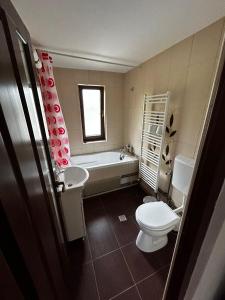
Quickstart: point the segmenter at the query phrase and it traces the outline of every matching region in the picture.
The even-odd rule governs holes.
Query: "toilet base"
[[[155,237],[153,236],[151,236],[145,233],[141,230],[140,230],[136,240],[136,246],[142,251],[147,253],[157,251],[167,245],[168,239],[167,235]]]

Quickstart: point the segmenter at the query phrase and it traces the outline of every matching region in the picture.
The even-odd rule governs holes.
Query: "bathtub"
[[[135,156],[129,155],[125,155],[124,159],[120,161],[120,151],[115,150],[115,151],[102,152],[82,155],[72,156],[71,159],[71,164],[75,166],[80,166],[86,168],[89,172],[89,179],[85,187],[84,192],[84,197],[90,197],[97,194],[104,193],[118,189],[127,187],[131,185],[136,184],[138,179],[138,165],[139,161]]]

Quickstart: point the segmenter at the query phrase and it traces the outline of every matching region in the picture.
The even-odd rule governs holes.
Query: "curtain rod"
[[[46,48],[34,46],[37,49],[46,51],[52,54],[54,54],[67,57],[80,59],[84,60],[91,61],[99,63],[103,63],[108,64],[131,68],[136,67],[135,65],[131,65],[120,63],[113,62],[97,59],[84,57],[67,53],[55,50],[53,50]]]

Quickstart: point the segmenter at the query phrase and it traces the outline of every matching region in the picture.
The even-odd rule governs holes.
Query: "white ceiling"
[[[133,66],[137,65],[217,20],[225,15],[225,4],[224,0],[63,0],[12,0],[13,3],[28,29],[31,35],[34,44],[48,49],[65,52],[73,55],[105,61],[120,63]],[[71,58],[53,54],[54,66],[72,68],[106,70],[107,71],[125,72],[131,68],[129,67]]]

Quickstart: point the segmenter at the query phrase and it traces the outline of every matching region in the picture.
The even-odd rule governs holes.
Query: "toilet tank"
[[[173,172],[172,180],[172,184],[174,187],[185,195],[187,195],[189,190],[191,180],[193,172],[195,162],[196,161],[192,159],[181,155],[177,155],[175,158]]]

